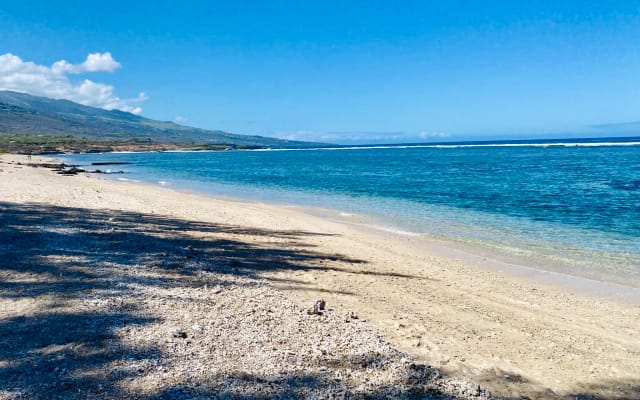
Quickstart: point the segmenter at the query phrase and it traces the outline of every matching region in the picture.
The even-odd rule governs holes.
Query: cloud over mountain
[[[50,66],[40,65],[30,61],[25,61],[13,54],[9,53],[0,55],[0,90],[10,90],[59,99],[65,99],[77,102],[84,105],[98,107],[109,110],[116,109],[139,114],[142,110],[141,103],[148,98],[142,91],[136,98],[122,99],[114,95],[114,86],[102,83],[98,83],[88,79],[74,80],[70,79],[69,75],[73,75],[96,72],[112,72],[121,67],[120,63],[114,59],[110,52],[103,53],[91,53],[81,64],[72,64],[65,60],[56,61]]]

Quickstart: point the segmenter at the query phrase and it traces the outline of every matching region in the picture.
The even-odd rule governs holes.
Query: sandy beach
[[[46,168],[34,168],[25,164],[50,161],[42,157],[0,156],[0,324],[0,398],[101,398],[314,397],[380,397],[485,398],[489,397],[545,399],[640,399],[640,309],[636,289],[626,288],[627,297],[615,298],[616,286],[607,286],[605,296],[567,284],[569,278],[500,266],[486,258],[470,256],[425,243],[422,238],[384,232],[315,215],[300,208],[220,199],[137,183],[112,181],[99,175],[60,176]],[[320,315],[307,313],[317,299],[324,299],[327,309]]]

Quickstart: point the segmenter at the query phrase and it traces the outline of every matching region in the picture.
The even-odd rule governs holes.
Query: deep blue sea
[[[84,165],[102,161],[132,162],[128,165],[92,168],[121,170],[126,173],[109,175],[115,179],[139,180],[178,189],[278,203],[318,207],[333,210],[343,219],[415,235],[467,248],[478,253],[541,268],[640,286],[640,145],[583,143],[579,146],[557,143],[551,145],[518,143],[493,145],[448,145],[302,150],[122,153],[74,155],[63,157],[66,162]]]

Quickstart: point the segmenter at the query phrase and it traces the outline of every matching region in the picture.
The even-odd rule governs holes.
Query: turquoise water
[[[152,182],[174,188],[289,204],[305,205],[340,210],[343,218],[421,235],[468,247],[474,251],[524,263],[528,265],[640,286],[640,146],[592,146],[450,146],[345,149],[331,150],[123,153],[76,155],[67,157],[66,161],[84,165],[98,161],[127,161],[133,165],[103,167],[127,172],[113,177]]]

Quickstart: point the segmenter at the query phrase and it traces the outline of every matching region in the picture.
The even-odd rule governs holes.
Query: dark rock
[[[96,166],[115,165],[126,165],[133,164],[130,162],[94,162],[90,164]]]
[[[66,169],[59,170],[58,174],[65,175],[75,175],[79,173],[86,172],[84,169],[78,168],[74,166],[71,167]]]
[[[175,338],[183,338],[181,339],[187,338],[187,333],[183,330],[178,328],[174,328],[170,330],[170,332],[171,336]]]
[[[325,309],[326,303],[323,299],[319,299],[315,301],[315,302],[312,309],[307,310],[308,315],[323,315],[322,311],[326,310]]]

